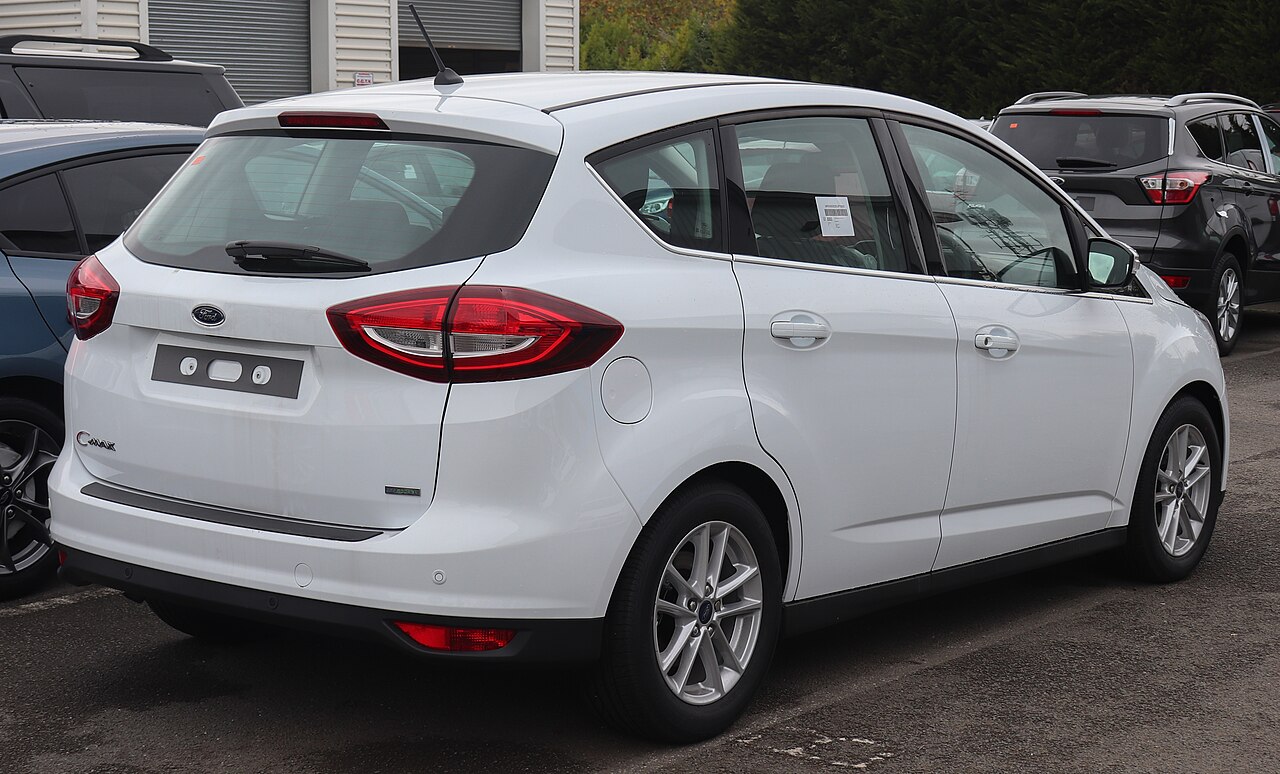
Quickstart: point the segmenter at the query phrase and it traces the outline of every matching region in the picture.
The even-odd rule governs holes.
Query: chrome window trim
[[[941,278],[925,273],[891,271],[838,266],[743,254],[734,254],[731,259],[736,263],[751,264],[852,275],[937,283]]]
[[[691,257],[706,258],[723,261],[733,261],[732,254],[700,250],[676,246],[668,243],[655,233],[621,198],[604,179],[592,165],[584,159],[584,165],[601,187],[618,206],[660,247],[673,254]]]
[[[1069,289],[995,282],[954,277],[936,276],[936,281],[940,284],[948,284],[1027,292],[1077,298],[1091,298],[1135,302],[1149,304],[1153,303],[1152,299],[1132,296],[1126,296],[1100,291],[1084,291]]]
[[[1175,117],[1168,117],[1169,127],[1168,156],[1170,157],[1174,156],[1175,136],[1177,124]]]

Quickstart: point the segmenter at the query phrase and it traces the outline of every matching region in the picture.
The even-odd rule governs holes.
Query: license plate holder
[[[157,346],[151,379],[156,381],[294,399],[298,398],[304,361],[268,356],[161,344]],[[239,365],[238,378],[227,378],[228,369],[233,373],[235,364]],[[222,376],[216,378],[211,374],[212,369]],[[219,364],[217,368],[211,369],[214,363]]]

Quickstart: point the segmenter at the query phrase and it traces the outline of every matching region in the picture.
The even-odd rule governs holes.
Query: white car
[[[972,123],[909,99],[839,87],[724,76],[598,73],[469,77],[454,87],[419,81],[303,97],[222,113],[201,147],[121,239],[79,265],[68,287],[77,336],[66,369],[68,443],[51,475],[52,534],[64,553],[63,577],[125,589],[182,632],[215,639],[247,635],[256,623],[317,627],[386,640],[439,660],[592,662],[592,694],[609,720],[634,732],[673,741],[705,738],[728,727],[760,684],[781,633],[809,630],[900,599],[1121,546],[1138,573],[1161,582],[1188,576],[1207,549],[1226,479],[1228,420],[1224,381],[1211,328],[1039,171]],[[744,185],[742,149],[787,147]],[[671,198],[660,214],[644,211],[659,193]]]

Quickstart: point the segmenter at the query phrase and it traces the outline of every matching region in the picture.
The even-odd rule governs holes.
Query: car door
[[[942,541],[934,569],[951,567],[1103,529],[1119,504],[1115,494],[1126,449],[1133,381],[1131,343],[1116,301],[1106,296],[1081,292],[1074,254],[1083,247],[1083,225],[1052,187],[995,150],[948,128],[904,121],[893,130],[914,185],[928,203],[934,225],[925,249],[938,253],[939,287],[955,316],[959,342],[956,354],[958,380],[957,421],[950,479],[941,520]],[[953,170],[949,175],[921,174],[935,168]]]
[[[1229,167],[1224,186],[1247,217],[1252,239],[1253,259],[1245,268],[1243,299],[1245,303],[1257,303],[1277,297],[1275,255],[1280,234],[1272,235],[1277,200],[1272,197],[1280,197],[1280,183],[1270,174],[1259,131],[1251,113],[1233,112],[1218,116],[1223,136],[1225,154],[1224,161]]]
[[[80,258],[110,244],[127,228],[189,154],[191,147],[168,147],[154,150],[80,160],[57,171],[21,181],[0,190],[0,206],[10,233],[9,261],[14,272],[33,297],[46,323],[67,347],[72,335],[66,316],[65,291],[67,276]]]
[[[1253,283],[1258,288],[1258,300],[1275,300],[1280,298],[1280,126],[1269,117],[1255,114],[1254,118],[1260,130],[1266,165],[1266,175],[1260,175],[1257,184],[1261,191],[1257,196],[1265,201],[1265,213],[1259,207],[1258,216],[1260,222],[1254,227],[1266,233],[1255,233],[1258,240],[1258,251],[1255,257]]]
[[[955,419],[955,325],[943,294],[923,269],[918,248],[890,180],[901,169],[886,167],[880,151],[886,139],[876,119],[851,115],[765,116],[739,121],[721,130],[731,191],[742,197],[735,211],[744,227],[733,229],[734,266],[746,313],[743,358],[746,385],[760,443],[782,465],[796,490],[803,529],[804,559],[797,596],[809,597],[929,572],[938,548]]]

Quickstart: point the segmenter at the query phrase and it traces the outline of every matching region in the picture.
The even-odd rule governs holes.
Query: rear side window
[[[1273,174],[1280,174],[1280,127],[1269,118],[1263,117],[1259,119],[1262,127],[1266,148],[1271,160],[1271,170]]]
[[[1242,113],[1223,114],[1220,118],[1225,148],[1225,162],[1233,166],[1258,171],[1265,171],[1266,167],[1264,162],[1261,142],[1250,114]]]
[[[45,118],[145,121],[207,126],[214,116],[226,108],[208,88],[204,76],[198,73],[44,67],[16,67],[15,71],[23,82]]]
[[[188,155],[181,153],[113,159],[63,171],[63,179],[85,236],[88,252],[97,251],[114,241],[138,216]]]
[[[804,117],[764,121],[734,126],[743,163],[744,182],[759,256],[817,264],[899,272],[910,270],[899,213],[871,127],[864,118]]]
[[[709,251],[724,251],[720,234],[720,194],[712,133],[708,130],[656,144],[596,162],[596,169],[625,205],[664,241],[676,246]]]
[[[17,249],[23,251],[65,254],[77,254],[81,252],[79,242],[68,206],[59,183],[52,173],[0,190],[0,234]]]
[[[144,261],[187,268],[236,273],[243,271],[224,250],[228,242],[243,240],[279,242],[316,247],[366,260],[375,273],[446,263],[509,249],[522,237],[545,190],[556,157],[538,151],[484,143],[420,138],[225,136],[207,140],[127,234],[125,245]]]
[[[1211,117],[1187,123],[1187,128],[1205,157],[1217,161],[1222,161],[1225,155],[1217,118]]]
[[[1159,116],[1106,114],[1080,115],[1038,113],[1030,114],[1002,115],[995,122],[992,132],[1017,150],[1039,168],[1049,170],[1104,170],[1131,167],[1168,157],[1168,118]]]

